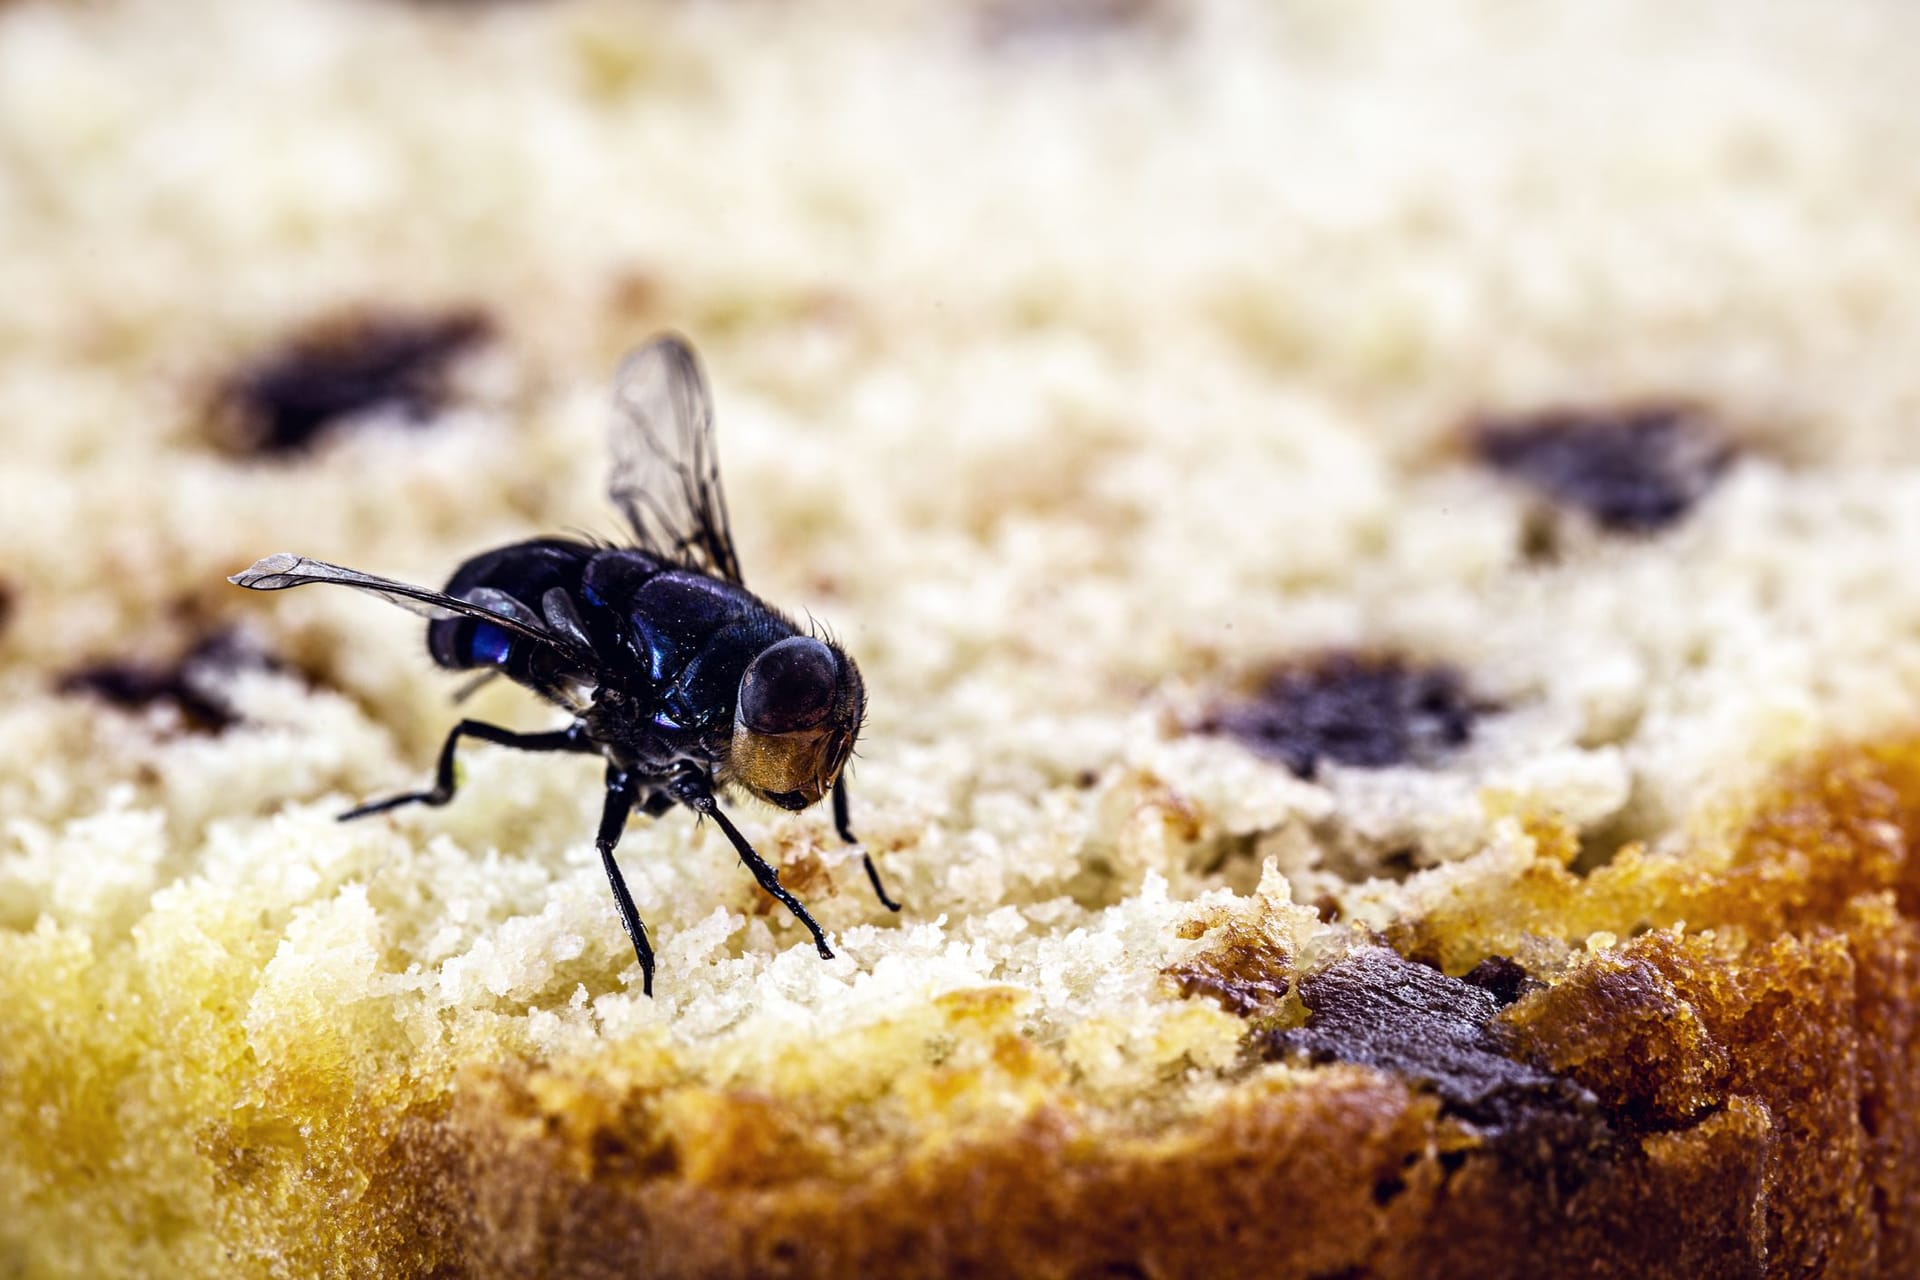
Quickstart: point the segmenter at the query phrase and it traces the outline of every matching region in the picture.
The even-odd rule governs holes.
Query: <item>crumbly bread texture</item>
[[[0,5],[0,1062],[0,1276],[1911,1276],[1920,1272],[1920,432],[1918,12],[1903,3],[1140,3],[416,4],[370,0],[16,0]],[[633,823],[620,856],[661,955],[656,999],[644,998],[591,844],[600,776],[592,762],[471,746],[455,803],[342,826],[348,804],[417,784],[457,712],[411,618],[344,591],[245,596],[224,575],[282,548],[432,584],[485,546],[573,526],[615,532],[602,492],[605,381],[620,351],[669,325],[695,340],[713,379],[734,525],[751,585],[832,625],[864,669],[872,710],[853,776],[854,821],[907,910],[885,913],[823,813],[734,812],[834,938],[830,963],[687,814]],[[460,711],[531,729],[553,715],[495,686]]]

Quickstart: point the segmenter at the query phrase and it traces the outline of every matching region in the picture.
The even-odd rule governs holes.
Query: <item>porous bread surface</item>
[[[0,1275],[1891,1275],[1920,1269],[1920,864],[1919,448],[1912,273],[1920,251],[1915,15],[1900,4],[1597,4],[685,5],[14,0],[0,9],[0,979]],[[602,491],[607,376],[621,350],[671,325],[707,360],[736,534],[751,585],[832,625],[866,673],[871,714],[853,777],[855,824],[908,909],[886,914],[822,813],[735,812],[834,938],[830,963],[685,814],[632,824],[620,857],[661,953],[656,999],[644,998],[591,844],[600,776],[592,763],[470,746],[454,804],[340,826],[350,802],[416,784],[456,714],[540,727],[552,714],[497,686],[455,711],[409,617],[347,592],[245,597],[224,575],[281,548],[429,583],[481,547],[573,526],[614,533]],[[1474,1121],[1444,1080],[1260,1049],[1312,1021],[1302,984],[1382,945],[1453,975],[1509,955],[1537,982],[1476,1035],[1592,1094],[1591,1104],[1502,1131]],[[475,308],[494,326],[427,425],[391,408],[290,458],[237,457],[217,428],[219,387],[326,317]],[[1688,401],[1738,450],[1699,505],[1667,530],[1625,537],[1561,510],[1542,555],[1540,498],[1475,463],[1464,435],[1477,414]],[[1465,745],[1417,765],[1295,773],[1194,726],[1276,663],[1324,651],[1391,653],[1457,670],[1481,707]],[[238,723],[201,733],[166,703],[127,712],[59,687],[83,661],[158,661],[241,621],[285,666],[216,674]]]

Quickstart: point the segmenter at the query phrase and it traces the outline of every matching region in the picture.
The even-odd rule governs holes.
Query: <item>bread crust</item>
[[[1575,959],[1556,982],[1521,997],[1492,1024],[1507,1054],[1590,1092],[1595,1106],[1576,1128],[1523,1122],[1500,1132],[1462,1121],[1433,1082],[1354,1065],[1254,1066],[1213,1107],[1152,1132],[1118,1132],[1077,1107],[1068,1090],[991,1133],[927,1130],[883,1150],[824,1135],[799,1102],[708,1092],[663,1129],[656,1095],[552,1068],[491,1068],[464,1076],[448,1099],[401,1116],[380,1158],[358,1247],[378,1246],[383,1274],[477,1277],[1152,1276],[1904,1276],[1920,1252],[1920,930],[1896,905],[1906,886],[1913,775],[1904,751],[1831,757],[1805,769],[1745,826],[1725,886],[1751,872],[1808,913],[1777,937],[1745,940],[1731,907],[1716,932],[1659,928]],[[1850,876],[1862,893],[1826,893]]]
[[[1342,1067],[1304,1087],[1240,1097],[1182,1134],[1150,1144],[1102,1144],[1058,1110],[1041,1113],[996,1141],[899,1161],[852,1183],[815,1182],[762,1188],[697,1185],[681,1177],[621,1178],[595,1171],[575,1145],[525,1113],[526,1096],[496,1085],[478,1090],[441,1123],[405,1142],[400,1163],[419,1184],[435,1187],[433,1248],[387,1259],[404,1274],[705,1277],[887,1275],[905,1277],[995,1276],[1312,1277],[1339,1275],[1524,1274],[1600,1267],[1598,1274],[1640,1274],[1671,1263],[1703,1276],[1763,1275],[1762,1189],[1772,1139],[1765,1109],[1743,1100],[1684,1134],[1655,1137],[1561,1201],[1506,1175],[1498,1159],[1470,1157],[1456,1164],[1436,1149],[1437,1106],[1402,1083]],[[587,1141],[610,1148],[620,1137],[598,1130]]]

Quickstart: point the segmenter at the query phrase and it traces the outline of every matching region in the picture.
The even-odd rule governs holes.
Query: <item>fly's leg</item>
[[[801,903],[780,884],[777,870],[765,861],[717,806],[709,780],[697,772],[687,771],[675,775],[666,783],[674,799],[704,817],[711,817],[730,841],[742,861],[765,891],[785,906],[810,931],[818,954],[827,960],[834,956],[821,929]]]
[[[341,822],[373,815],[416,803],[437,806],[446,804],[456,791],[455,758],[457,745],[462,736],[528,751],[597,752],[598,748],[588,736],[584,724],[577,721],[564,730],[528,734],[469,719],[458,723],[447,736],[439,755],[434,786],[426,791],[408,793],[364,804],[340,815]]]
[[[843,774],[836,782],[832,794],[833,816],[836,831],[845,843],[853,844],[859,843],[851,831],[847,785]],[[889,911],[899,912],[902,906],[890,897],[885,888],[870,854],[862,850],[863,865],[877,898]]]
[[[638,780],[628,771],[609,765],[606,777],[605,803],[596,842],[622,924],[633,946],[642,971],[644,994],[651,998],[655,964],[653,951],[647,933],[614,855],[614,851],[623,833],[628,815],[640,797]]]

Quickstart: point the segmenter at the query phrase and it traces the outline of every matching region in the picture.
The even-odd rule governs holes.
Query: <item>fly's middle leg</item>
[[[647,932],[614,855],[629,814],[641,800],[641,783],[632,773],[610,764],[607,771],[605,803],[596,842],[622,924],[633,946],[642,971],[643,992],[651,998],[655,965],[654,954]]]
[[[415,803],[437,806],[449,803],[457,789],[456,766],[456,746],[463,736],[522,750],[540,752],[595,752],[599,749],[588,736],[584,724],[576,722],[563,730],[539,733],[521,733],[471,719],[459,722],[448,735],[439,754],[434,785],[427,790],[407,793],[364,804],[340,815],[340,822],[369,816]]]

